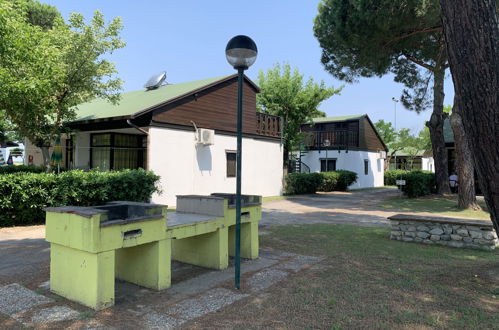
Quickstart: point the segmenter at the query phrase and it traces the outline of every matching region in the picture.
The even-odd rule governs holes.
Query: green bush
[[[406,170],[388,170],[384,172],[384,185],[396,185],[396,180],[400,179],[401,177],[402,176],[410,172]]]
[[[285,176],[285,194],[287,195],[302,194],[315,193],[319,188],[322,183],[323,178],[320,173],[292,173]]]
[[[346,191],[348,187],[356,181],[358,177],[357,173],[351,171],[343,170],[339,170],[335,171],[325,172],[320,173],[323,178],[322,183],[318,190],[327,192],[332,191]]]
[[[405,181],[406,179],[406,184],[402,190],[408,197],[413,198],[428,195],[435,191],[435,174],[429,171],[414,170],[402,176]]]
[[[104,172],[91,171],[87,172],[76,170],[65,172],[60,174],[46,173],[19,173],[0,175],[0,227],[6,226],[23,225],[43,223],[45,217],[43,209],[47,207],[67,205],[80,206],[100,205],[113,200],[123,200],[141,202],[148,202],[154,192],[160,192],[158,185],[159,177],[151,172],[140,169],[138,170],[131,170]]]
[[[5,174],[9,174],[22,172],[33,173],[41,173],[45,171],[45,169],[43,166],[25,165],[18,165],[14,166],[0,166],[0,175]]]
[[[345,170],[340,170],[336,171],[315,173],[294,173],[288,174],[285,178],[286,185],[285,188],[285,194],[289,195],[314,193],[317,191],[346,191],[348,187],[358,179],[357,173]]]

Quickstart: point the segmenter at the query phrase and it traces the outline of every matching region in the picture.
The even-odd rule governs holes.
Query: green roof
[[[452,128],[450,124],[450,119],[448,118],[447,117],[444,121],[443,129],[444,139],[445,143],[454,143],[454,138]]]
[[[317,123],[327,122],[342,121],[358,119],[360,119],[365,115],[346,115],[346,116],[326,117],[322,117],[314,118],[313,117],[312,122]]]
[[[145,89],[131,92],[121,93],[121,97],[119,103],[114,105],[106,100],[100,98],[79,105],[76,111],[77,115],[76,120],[88,120],[113,117],[128,116],[154,106],[177,98],[183,95],[201,88],[230,76],[219,77],[177,84],[166,85],[153,90],[147,90]]]

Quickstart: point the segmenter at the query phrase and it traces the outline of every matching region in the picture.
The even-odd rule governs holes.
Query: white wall
[[[383,159],[379,159],[379,152],[355,151],[349,150],[348,153],[343,149],[339,154],[337,150],[328,150],[327,154],[327,158],[332,159],[336,159],[336,169],[338,170],[342,169],[352,171],[358,173],[358,180],[348,188],[352,189],[384,186],[384,180]],[[311,172],[320,172],[320,159],[326,159],[326,151],[324,150],[319,151],[313,150],[302,156],[302,162],[309,166]],[[368,175],[364,175],[364,159],[369,161]]]
[[[435,172],[435,168],[434,161],[433,157],[422,157],[422,170],[425,170]]]
[[[194,132],[162,128],[150,127],[149,132],[149,142],[148,159],[149,169],[161,176],[162,195],[153,195],[153,202],[174,206],[176,202],[176,195],[191,194],[208,194],[216,192],[222,192],[235,193],[236,181],[235,177],[227,178],[226,173],[226,150],[236,151],[236,137],[216,134],[213,145],[207,146],[196,145]],[[282,168],[283,150],[279,142],[247,138],[243,138],[242,171],[242,193],[266,196],[273,196],[282,194],[282,182],[283,172]]]

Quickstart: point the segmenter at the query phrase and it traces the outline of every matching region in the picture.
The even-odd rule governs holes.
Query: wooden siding
[[[236,111],[237,103],[237,79],[233,79],[213,87],[201,92],[196,95],[190,96],[161,108],[154,111],[152,120],[158,122],[180,125],[193,126],[191,119],[195,122],[198,127],[232,132],[236,132],[236,125],[237,115]],[[254,88],[246,82],[243,88],[243,133],[253,134],[257,134],[256,101],[256,92]]]
[[[367,118],[365,117],[359,119],[326,123],[320,123],[310,126],[310,124],[301,125],[301,131],[307,133],[305,139],[304,144],[311,149],[324,149],[323,142],[327,139],[331,144],[330,148],[341,147],[356,150],[363,150],[376,152],[382,150],[386,150],[382,142]]]
[[[359,124],[360,132],[360,141],[359,148],[370,151],[378,151],[385,150],[384,146],[374,129],[371,125],[368,119],[364,117],[360,121],[360,126]]]

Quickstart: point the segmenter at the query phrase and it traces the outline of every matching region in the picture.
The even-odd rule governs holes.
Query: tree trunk
[[[455,100],[450,120],[453,132],[455,144],[456,160],[458,180],[458,207],[462,209],[471,208],[478,211],[480,208],[476,201],[474,178],[473,155],[466,139],[463,125],[462,118],[459,112],[459,107],[458,100]]]
[[[43,163],[45,167],[47,172],[50,171],[50,160],[49,147],[45,145],[43,146],[40,147],[40,148],[42,152],[43,159]]]
[[[453,80],[456,98],[458,98],[465,131],[472,153],[480,187],[484,195],[496,232],[499,234],[499,91],[499,22],[498,18],[496,0],[440,0],[443,25],[448,57]]]
[[[426,124],[429,128],[435,167],[435,179],[438,194],[450,194],[448,167],[448,160],[447,151],[445,147],[445,143],[443,131],[443,126],[446,115],[443,111],[444,95],[444,87],[445,69],[435,69],[434,75],[433,98],[433,111],[429,121]]]

